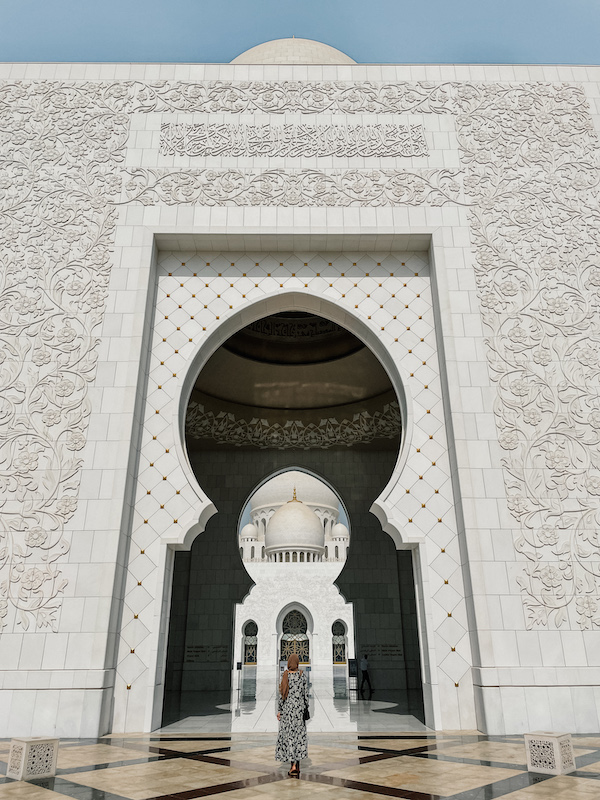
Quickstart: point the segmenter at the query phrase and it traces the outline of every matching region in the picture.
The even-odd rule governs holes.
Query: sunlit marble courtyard
[[[244,734],[206,733],[194,735],[156,733],[61,742],[56,778],[17,782],[0,777],[0,800],[58,800],[63,797],[84,800],[182,800],[219,795],[231,800],[297,799],[316,796],[321,800],[365,800],[384,796],[418,800],[490,800],[501,797],[511,800],[591,800],[600,796],[600,737],[578,736],[574,739],[577,771],[567,776],[554,777],[526,772],[524,743],[521,736],[487,737],[474,732],[446,733],[313,733],[309,735],[309,758],[302,762],[300,780],[287,778],[287,766],[274,761],[275,734],[253,732]],[[5,774],[9,743],[0,741],[0,772]]]

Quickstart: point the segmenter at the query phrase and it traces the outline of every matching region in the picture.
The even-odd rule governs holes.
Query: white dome
[[[258,540],[258,528],[252,523],[247,523],[242,529],[240,533],[241,539],[251,539]]]
[[[339,539],[343,538],[345,539],[349,539],[349,530],[343,523],[338,523],[333,526],[332,530],[331,535],[333,539]]]
[[[328,486],[318,479],[303,472],[292,470],[280,474],[268,481],[255,492],[250,501],[252,511],[266,507],[276,507],[291,500],[295,487],[297,499],[314,507],[327,507],[333,510],[337,514],[339,506],[339,502],[336,495]]]
[[[270,519],[266,529],[265,542],[267,553],[282,550],[299,550],[322,551],[324,547],[324,529],[318,517],[308,506],[297,500],[293,500],[281,506]]]
[[[247,50],[231,61],[232,64],[355,64],[354,60],[339,50],[323,43],[308,39],[296,38],[284,38],[265,42]]]

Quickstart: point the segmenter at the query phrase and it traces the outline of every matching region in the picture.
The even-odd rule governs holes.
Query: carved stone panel
[[[391,169],[377,170],[355,169],[322,171],[315,169],[206,169],[196,170],[148,169],[139,168],[129,170],[125,188],[127,201],[149,205],[164,203],[170,205],[185,203],[212,206],[230,205],[247,206],[269,205],[284,206],[392,206],[429,204],[433,206],[461,202],[463,196],[461,183],[463,175],[460,170],[440,169],[406,171]]]
[[[494,407],[503,459],[508,505],[516,523],[515,549],[524,563],[519,579],[528,627],[551,626],[590,630],[600,625],[600,399],[597,388],[600,377],[600,227],[596,214],[600,185],[598,141],[583,92],[571,85],[534,85],[456,87],[457,118],[462,161],[466,168],[465,189],[471,201],[470,223],[482,317],[489,333],[487,341],[490,373],[499,390]]]
[[[299,124],[269,125],[194,124],[168,122],[161,125],[160,150],[161,155],[258,157],[269,156],[309,158],[315,156],[358,157],[381,157],[386,158],[428,156],[428,150],[423,127],[419,125],[321,125]]]
[[[128,116],[109,107],[102,98],[111,87],[69,85],[40,81],[0,85],[0,379],[0,632],[8,624],[18,630],[56,629],[61,598],[67,582],[58,565],[66,557],[71,541],[64,528],[77,509],[82,459],[90,413],[88,389],[96,374],[98,327],[102,321],[109,276],[116,215],[114,204],[121,186],[120,164],[128,129]]]

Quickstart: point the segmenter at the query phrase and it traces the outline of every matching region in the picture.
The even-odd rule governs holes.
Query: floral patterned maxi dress
[[[298,761],[308,756],[306,724],[303,716],[305,707],[307,703],[307,680],[302,671],[288,673],[289,687],[287,699],[285,701],[278,690],[278,711],[281,715],[275,755],[276,759],[283,762]]]

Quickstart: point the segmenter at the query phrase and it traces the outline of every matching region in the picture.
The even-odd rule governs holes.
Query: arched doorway
[[[282,633],[280,641],[280,661],[287,661],[292,654],[297,655],[301,665],[310,665],[310,644],[308,634],[308,624],[305,615],[297,609],[293,609],[287,613],[283,620],[282,627]]]
[[[334,665],[346,664],[347,658],[347,631],[346,626],[342,620],[336,620],[332,626],[332,659]]]
[[[360,539],[351,571],[347,571],[354,551],[329,525],[328,558],[346,564],[336,584],[348,601],[360,600],[363,611],[356,623],[357,637],[374,652],[379,630],[373,632],[368,620],[378,613],[386,630],[394,630],[396,654],[402,656],[392,665],[381,655],[380,686],[392,686],[405,697],[404,707],[409,710],[408,684],[420,684],[420,673],[409,676],[407,664],[420,671],[416,613],[402,613],[399,602],[390,603],[382,612],[378,600],[391,585],[394,596],[399,598],[400,561],[411,564],[410,552],[397,550],[369,509],[388,482],[396,464],[402,432],[400,404],[385,369],[367,346],[342,326],[309,312],[281,311],[245,326],[217,349],[201,371],[192,390],[186,416],[186,443],[189,462],[198,482],[218,510],[188,553],[176,553],[175,573],[184,571],[188,604],[172,605],[167,662],[167,692],[181,709],[183,698],[198,693],[221,693],[224,699],[230,690],[233,659],[230,648],[233,609],[253,587],[243,561],[263,560],[263,546],[250,538],[240,547],[237,541],[237,517],[244,496],[258,477],[295,465],[317,472],[343,488],[352,499],[356,518],[361,520]],[[293,549],[273,555],[284,564],[300,566],[317,561],[314,552]],[[323,638],[324,658],[331,668],[331,639]],[[416,699],[415,715],[422,716],[422,697]],[[200,643],[209,639],[215,643],[209,652]],[[184,593],[174,583],[173,598]],[[402,658],[408,642],[411,658]],[[259,643],[256,658],[261,662]]]
[[[244,655],[244,664],[247,666],[255,666],[257,663],[258,641],[258,625],[253,621],[248,621],[244,627],[244,645],[243,649]]]

